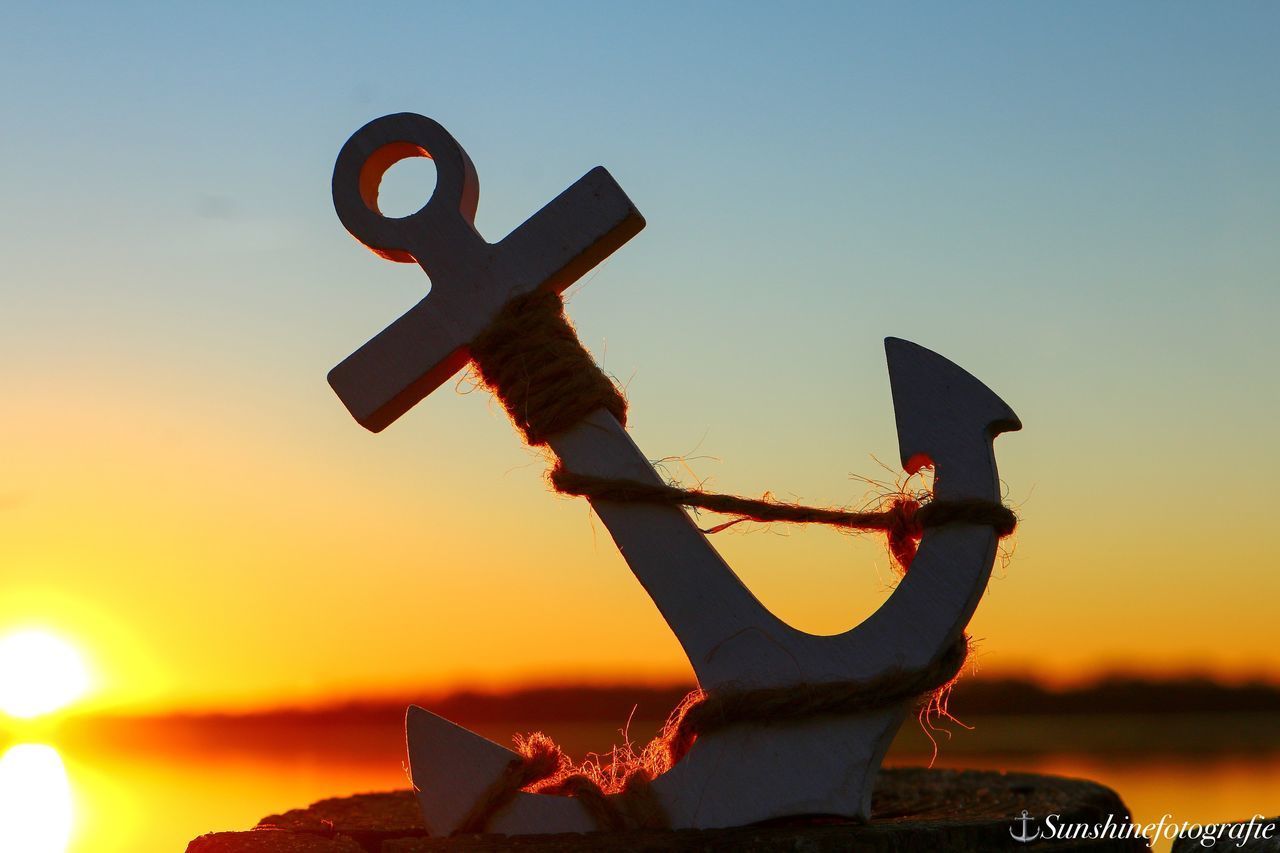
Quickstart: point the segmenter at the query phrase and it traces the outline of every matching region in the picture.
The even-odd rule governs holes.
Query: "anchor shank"
[[[791,629],[775,617],[752,594],[680,507],[656,504],[623,503],[592,499],[592,506],[605,525],[629,566],[683,646],[703,689],[750,682],[753,668],[743,668],[740,654],[716,656],[728,640],[760,644],[752,650],[761,665],[770,657],[778,658],[754,670],[773,674],[795,669],[786,652],[767,637],[787,634]],[[663,482],[623,427],[607,412],[599,408],[575,427],[548,439],[551,447],[569,471],[597,477],[659,484]]]

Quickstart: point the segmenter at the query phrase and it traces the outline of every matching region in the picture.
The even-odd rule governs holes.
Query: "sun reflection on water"
[[[73,820],[73,808],[71,788],[62,758],[56,749],[45,744],[25,743],[12,746],[0,758],[0,850],[30,853],[65,853],[70,842]]]

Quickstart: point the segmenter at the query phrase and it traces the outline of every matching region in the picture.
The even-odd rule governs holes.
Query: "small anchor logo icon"
[[[1033,835],[1028,834],[1027,824],[1035,818],[1030,817],[1028,812],[1025,808],[1021,813],[1020,817],[1015,818],[1015,822],[1021,822],[1021,835],[1015,833],[1011,827],[1010,834],[1013,839],[1020,842],[1025,843],[1038,839],[1041,833],[1039,828],[1036,829]]]

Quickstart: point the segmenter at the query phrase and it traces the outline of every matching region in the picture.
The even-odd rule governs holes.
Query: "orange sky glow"
[[[500,14],[401,3],[304,15],[269,3],[253,13],[125,5],[38,8],[1,33],[0,65],[24,83],[0,94],[18,131],[0,137],[0,159],[14,164],[0,209],[0,401],[0,633],[46,630],[80,649],[93,680],[79,711],[249,708],[552,682],[686,682],[692,675],[674,638],[585,503],[548,492],[543,456],[525,447],[489,394],[447,384],[379,436],[358,427],[324,381],[328,371],[428,292],[421,269],[378,259],[345,234],[330,200],[333,162],[345,139],[373,117],[411,109],[439,119],[469,152],[481,177],[478,230],[497,241],[594,166],[604,164],[650,223],[569,293],[568,312],[588,349],[625,386],[636,443],[690,485],[823,505],[860,506],[869,496],[863,477],[892,482],[900,473],[882,339],[898,335],[943,354],[982,379],[1018,413],[1025,427],[996,441],[999,469],[1022,521],[972,623],[978,670],[1064,684],[1115,672],[1280,681],[1280,544],[1269,534],[1276,452],[1280,240],[1280,129],[1271,10],[1002,8],[1001,14],[944,4],[910,14],[843,4],[785,16],[771,7],[504,8]],[[817,529],[739,525],[712,540],[753,591],[782,617],[811,632],[840,632],[875,610],[895,581],[881,539]],[[387,210],[413,211],[432,186],[388,186]],[[380,45],[366,64],[334,63],[356,43]]]
[[[383,436],[370,436],[335,415],[331,432],[350,431],[351,445],[372,464],[333,467],[321,442],[278,416],[264,421],[250,405],[187,413],[172,395],[106,389],[92,380],[77,388],[81,417],[66,417],[49,398],[28,401],[46,409],[21,433],[14,457],[40,488],[8,511],[7,557],[25,577],[0,591],[0,626],[45,628],[81,646],[99,678],[86,706],[155,709],[306,704],[353,697],[423,695],[459,686],[504,687],[553,682],[687,681],[690,674],[678,646],[584,502],[549,494],[543,483],[544,460],[524,446],[486,394],[439,394]],[[1227,679],[1277,678],[1280,664],[1266,639],[1271,626],[1231,589],[1230,576],[1245,572],[1263,590],[1277,583],[1250,568],[1275,561],[1274,544],[1228,535],[1238,518],[1218,517],[1169,535],[1158,497],[1120,519],[1076,477],[1076,491],[1042,485],[1059,462],[1038,461],[1027,445],[1043,447],[1035,420],[996,443],[1011,502],[1025,518],[973,622],[979,671],[1064,683],[1116,669],[1150,675],[1202,673]],[[793,624],[818,633],[841,631],[867,615],[886,597],[894,577],[881,539],[817,529],[754,525],[720,533],[713,540],[761,599]],[[758,493],[760,484],[809,483],[814,498],[855,504],[868,496],[867,484],[827,473],[829,462],[803,440],[792,450],[793,472],[695,457],[690,470],[726,488]],[[888,425],[850,447],[874,447],[880,460],[894,459],[888,392],[876,403]],[[1217,641],[1208,644],[1183,626],[1212,623]],[[464,433],[476,451],[465,459],[448,449]],[[866,455],[862,472],[888,480],[888,472]],[[642,435],[644,396],[632,393]],[[997,367],[984,372],[999,387]]]

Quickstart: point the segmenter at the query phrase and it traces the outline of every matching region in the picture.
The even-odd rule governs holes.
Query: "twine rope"
[[[490,819],[514,799],[520,790],[552,775],[560,768],[559,756],[553,751],[543,749],[510,761],[499,778],[486,789],[459,823],[453,834],[471,834],[483,832]]]
[[[549,291],[537,290],[511,299],[469,349],[483,382],[492,390],[531,446],[546,445],[549,436],[573,427],[597,408],[605,408],[625,427],[628,404],[619,390],[585,350],[564,312],[561,296]],[[718,532],[743,521],[821,524],[847,529],[884,531],[894,560],[904,571],[911,563],[925,528],[956,523],[988,525],[1002,537],[1012,534],[1018,520],[1012,510],[998,503],[978,500],[934,500],[923,502],[899,494],[880,510],[865,512],[812,506],[627,480],[595,477],[572,472],[557,464],[548,477],[553,488],[562,493],[591,499],[679,505],[734,516],[732,520],[705,531]]]
[[[628,404],[609,377],[600,370],[580,342],[564,311],[560,295],[549,291],[537,290],[509,300],[489,326],[470,344],[470,354],[485,384],[492,390],[531,446],[546,445],[547,437],[573,427],[596,408],[605,408],[625,427]]]
[[[969,638],[963,635],[934,662],[919,670],[894,670],[865,681],[810,684],[705,693],[694,691],[681,702],[656,741],[663,758],[657,768],[641,765],[628,772],[618,790],[608,794],[597,781],[581,773],[569,772],[571,762],[557,744],[545,735],[535,735],[520,744],[522,754],[509,763],[504,773],[481,794],[453,835],[483,833],[491,820],[522,790],[535,788],[537,793],[570,796],[578,800],[602,830],[669,828],[670,822],[651,784],[655,777],[682,759],[698,738],[742,724],[789,725],[825,716],[845,716],[885,709],[945,690],[958,676],[969,654]],[[538,782],[558,776],[563,777],[549,785],[538,786]]]
[[[609,411],[623,426],[626,422],[627,404],[622,394],[585,351],[565,314],[559,294],[538,290],[511,299],[469,349],[482,380],[495,394],[531,446],[546,445],[548,437],[573,427],[598,407]],[[936,660],[921,669],[890,671],[871,680],[693,693],[680,703],[658,740],[664,769],[680,761],[699,737],[741,724],[787,725],[823,716],[844,716],[884,709],[945,691],[960,673],[969,651],[969,638],[963,635]],[[899,495],[879,511],[857,512],[707,492],[702,490],[574,474],[558,463],[548,477],[556,491],[593,500],[642,502],[698,508],[736,517],[710,531],[714,532],[744,521],[824,524],[840,528],[885,531],[894,560],[906,571],[925,528],[957,523],[990,525],[1001,538],[1014,530],[1017,515],[1001,504],[977,500],[916,500]],[[522,743],[521,753],[483,793],[455,829],[454,834],[479,833],[523,789],[577,798],[602,829],[658,828],[670,825],[650,784],[659,771],[641,766],[628,773],[617,791],[608,794],[597,781],[571,769],[571,761],[549,737],[535,736]]]
[[[887,502],[883,509],[872,511],[851,511],[716,493],[670,485],[594,477],[571,472],[558,465],[549,474],[550,483],[561,493],[601,500],[643,502],[694,507],[736,517],[704,532],[718,532],[744,521],[820,524],[847,529],[883,531],[886,535],[890,552],[903,572],[910,566],[925,528],[957,523],[992,526],[1000,537],[1012,534],[1018,520],[1013,511],[1003,505],[975,499],[918,501],[900,494]]]

